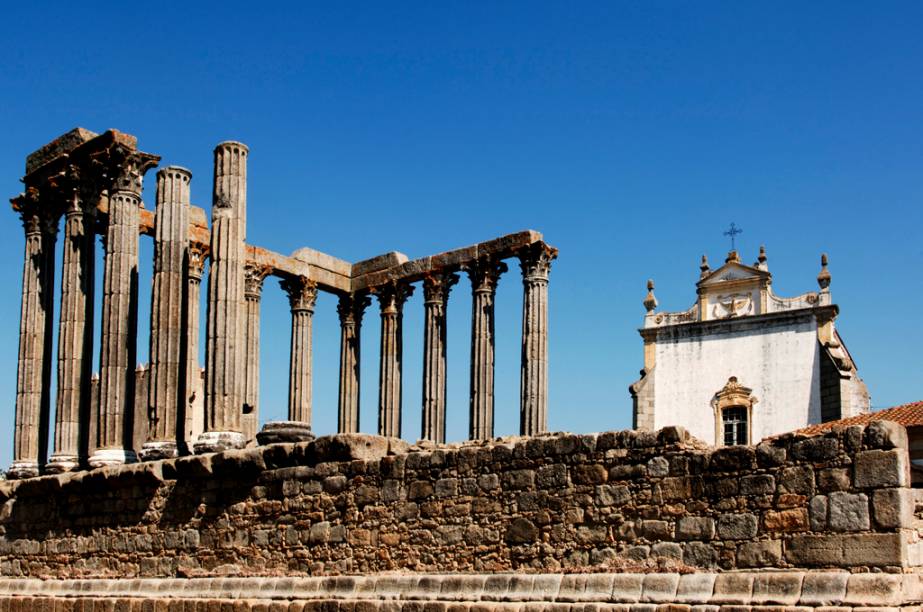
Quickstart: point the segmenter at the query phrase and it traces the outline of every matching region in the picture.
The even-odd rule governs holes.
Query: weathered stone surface
[[[828,527],[835,531],[861,531],[869,529],[870,525],[868,497],[864,494],[853,494],[842,492],[833,492],[828,497]]]
[[[782,556],[782,542],[779,540],[765,540],[754,542],[746,542],[739,545],[737,551],[737,563],[740,568],[747,568],[773,567],[778,564]]]
[[[814,606],[830,606],[839,604],[844,601],[849,574],[845,572],[827,572],[817,573],[809,572],[804,575],[799,603],[803,605]]]
[[[898,528],[911,526],[914,518],[914,503],[911,489],[901,488],[883,489],[874,491],[872,498],[872,504],[875,523],[881,528]]]
[[[711,540],[715,534],[715,524],[714,519],[706,517],[683,517],[678,521],[676,535],[677,539],[682,540]]]
[[[909,461],[906,452],[897,449],[893,450],[871,450],[858,453],[855,458],[854,467],[854,486],[858,488],[887,487],[903,487],[909,485]]]
[[[821,567],[861,565],[874,566],[900,566],[906,563],[906,547],[900,534],[894,533],[856,534],[800,535],[792,536],[787,542],[785,548],[785,559],[797,567]]]
[[[907,431],[905,427],[895,422],[882,420],[883,421],[874,421],[867,426],[865,430],[865,442],[868,447],[887,450],[892,449],[908,449],[908,440]]]
[[[758,524],[756,515],[748,513],[741,513],[737,514],[724,514],[718,517],[717,528],[718,536],[723,539],[737,540],[753,538],[758,533]]]

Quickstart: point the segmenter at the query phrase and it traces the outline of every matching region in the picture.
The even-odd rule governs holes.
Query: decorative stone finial
[[[700,278],[703,278],[709,273],[710,269],[707,259],[707,255],[703,254],[701,259],[700,270]]]
[[[759,251],[758,264],[765,265],[768,259],[766,253],[766,249],[764,245],[761,245]]]
[[[740,262],[740,258],[738,252],[735,250],[730,250],[726,258],[725,263],[729,263],[733,262],[738,263]]]
[[[828,258],[826,253],[821,255],[821,270],[817,277],[818,284],[822,292],[829,292],[829,287],[831,280],[831,275],[827,268],[828,264]]]
[[[658,304],[653,292],[654,288],[654,283],[652,279],[648,279],[647,285],[648,293],[643,303],[648,313],[653,312],[656,308]]]

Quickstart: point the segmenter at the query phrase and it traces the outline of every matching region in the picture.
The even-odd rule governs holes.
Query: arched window
[[[751,443],[752,408],[757,401],[751,394],[752,390],[738,383],[737,377],[732,376],[721,390],[715,394],[712,403],[715,413],[716,444],[731,445],[746,445]]]

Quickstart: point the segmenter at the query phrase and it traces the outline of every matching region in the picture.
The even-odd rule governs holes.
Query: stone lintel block
[[[508,257],[513,255],[515,251],[529,245],[533,244],[542,240],[542,234],[532,230],[525,230],[515,233],[506,235],[477,244],[477,257],[492,256]]]
[[[205,209],[201,207],[190,205],[188,213],[189,225],[198,228],[208,228],[208,218]]]
[[[757,574],[754,580],[753,586],[752,603],[764,605],[774,604],[781,605],[793,605],[799,601],[804,574],[800,572],[769,572]]]
[[[866,574],[853,574],[849,577],[846,596],[844,603],[855,606],[899,606],[902,602],[902,575],[882,573],[870,573]]]
[[[679,581],[679,574],[671,573],[657,573],[645,575],[643,583],[643,591],[641,599],[642,603],[648,602],[653,603],[669,603],[674,601]]]
[[[858,488],[907,487],[910,483],[909,460],[907,451],[902,449],[895,449],[891,450],[870,450],[861,452],[856,455],[854,461],[854,486]]]
[[[847,572],[809,572],[804,575],[799,603],[809,606],[833,606],[841,603],[845,600],[848,579],[851,575]]]
[[[746,604],[751,600],[754,578],[753,574],[747,573],[722,573],[717,575],[714,585],[714,591],[710,603],[723,605],[728,604]]]
[[[716,578],[716,574],[712,573],[694,573],[692,574],[685,574],[681,576],[677,587],[676,600],[688,604],[705,604],[710,601],[714,590],[714,586]]]
[[[81,127],[76,127],[46,144],[27,156],[25,172],[27,176],[44,165],[70,152],[77,147],[97,137],[99,135]]]
[[[404,254],[396,251],[392,251],[357,262],[351,265],[350,276],[354,278],[374,272],[378,272],[401,265],[408,262],[408,257]],[[293,254],[293,257],[297,255]]]
[[[474,245],[437,254],[430,257],[432,269],[456,268],[462,265],[476,260],[478,256],[478,246]]]
[[[644,574],[627,574],[621,573],[613,575],[611,598],[613,602],[635,603],[641,601],[643,590]]]
[[[864,534],[794,535],[785,544],[785,560],[798,567],[839,567],[862,566],[906,566],[907,546],[900,533],[874,533]]]
[[[317,267],[322,268],[343,276],[351,277],[354,266],[348,262],[330,255],[307,247],[303,247],[293,252],[290,257]]]

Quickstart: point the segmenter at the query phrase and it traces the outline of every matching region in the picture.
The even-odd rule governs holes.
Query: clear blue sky
[[[829,252],[833,299],[842,307],[838,325],[879,408],[923,398],[921,359],[923,176],[923,5],[916,2],[857,2],[343,3],[224,3],[174,6],[116,3],[11,4],[4,8],[0,86],[0,186],[5,197],[17,194],[26,154],[77,125],[99,132],[111,127],[137,135],[141,148],[192,170],[193,203],[210,206],[211,150],[218,141],[237,138],[251,146],[248,241],[286,254],[304,245],[353,261],[395,249],[414,258],[526,228],[538,229],[562,252],[551,279],[551,428],[589,432],[631,426],[628,387],[642,366],[641,326],[645,280],[654,277],[662,309],[681,310],[692,304],[701,253],[720,263],[729,245],[721,233],[732,220],[745,229],[738,241],[745,261],[755,260],[759,244],[766,244],[776,293],[791,295],[815,289],[820,252]],[[0,439],[0,464],[10,464],[23,239],[16,215],[9,211],[0,229],[5,299],[0,300],[0,418],[8,425]],[[515,266],[499,289],[497,333],[497,434],[517,430],[521,285]],[[263,291],[262,418],[283,418],[286,407],[289,317],[287,304],[275,280]],[[466,433],[470,296],[466,279],[455,289],[449,310],[449,438],[461,439]],[[321,434],[335,430],[338,329],[333,298],[320,298],[315,323],[315,429]],[[419,436],[422,308],[419,292],[406,307],[404,426],[407,439]],[[372,308],[363,331],[363,430],[375,429],[378,316]],[[142,251],[140,360],[146,360],[152,248],[146,239]],[[154,173],[150,172],[144,200],[152,208]]]

